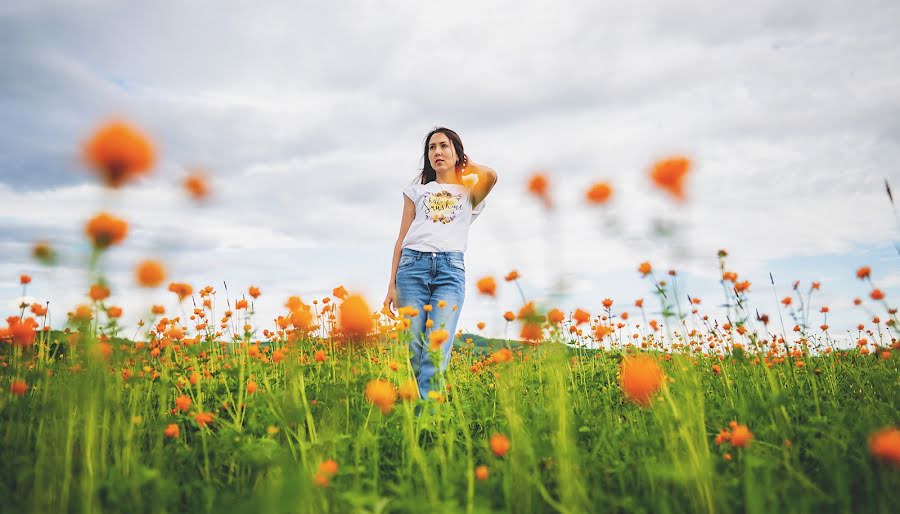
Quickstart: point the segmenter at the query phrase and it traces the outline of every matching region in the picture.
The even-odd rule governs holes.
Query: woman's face
[[[444,172],[455,168],[457,161],[457,155],[454,147],[449,138],[443,132],[437,132],[430,137],[428,148],[428,155],[431,166],[437,172]]]

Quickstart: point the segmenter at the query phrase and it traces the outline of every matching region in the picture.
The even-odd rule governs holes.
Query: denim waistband
[[[464,259],[464,252],[455,251],[441,252],[434,252],[420,251],[408,248],[402,248],[401,255],[405,254],[417,257],[430,256],[432,255],[437,256],[455,257],[456,258]]]

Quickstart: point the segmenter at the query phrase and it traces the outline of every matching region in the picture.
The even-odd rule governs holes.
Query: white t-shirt
[[[425,252],[442,252],[453,251],[466,252],[469,226],[485,207],[484,199],[473,210],[471,205],[470,190],[461,184],[443,184],[433,181],[425,184],[416,183],[404,188],[402,193],[411,199],[416,207],[416,215],[402,243],[402,247]]]

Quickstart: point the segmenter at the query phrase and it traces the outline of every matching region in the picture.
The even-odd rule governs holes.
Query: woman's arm
[[[464,175],[475,174],[478,178],[472,189],[472,206],[474,207],[484,200],[497,182],[497,175],[496,171],[489,167],[469,161],[463,173]]]
[[[404,195],[404,208],[401,221],[400,231],[395,246],[392,259],[391,274],[388,287],[388,292],[384,301],[384,307],[389,310],[393,311],[396,307],[396,278],[397,270],[402,249],[402,244],[416,214],[415,205],[410,198]]]

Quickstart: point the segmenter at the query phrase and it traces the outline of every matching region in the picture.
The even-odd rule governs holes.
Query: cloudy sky
[[[0,6],[0,292],[4,317],[15,312],[20,298],[19,273],[32,274],[28,300],[51,301],[57,327],[63,312],[83,300],[88,283],[83,223],[95,212],[106,209],[130,221],[130,237],[103,260],[117,302],[132,325],[153,302],[176,306],[172,293],[135,289],[131,269],[149,256],[165,260],[172,280],[214,286],[224,301],[224,283],[233,297],[259,285],[258,318],[268,328],[289,295],[321,299],[339,285],[364,295],[377,310],[385,297],[403,204],[401,191],[420,171],[423,137],[434,126],[449,126],[460,134],[471,159],[497,169],[499,180],[470,232],[466,259],[468,287],[459,328],[474,331],[477,321],[487,322],[486,335],[504,336],[503,312],[520,308],[519,292],[501,277],[517,268],[525,296],[549,306],[598,312],[603,298],[612,298],[619,313],[644,296],[651,317],[657,309],[650,283],[635,270],[641,261],[650,261],[661,275],[676,268],[681,293],[701,298],[705,309],[722,319],[717,249],[728,249],[728,268],[751,282],[751,305],[777,322],[776,299],[789,294],[793,280],[823,284],[812,300],[814,311],[827,304],[832,335],[838,337],[872,316],[851,302],[855,296],[884,318],[884,308],[866,299],[871,287],[855,279],[855,268],[866,264],[893,306],[900,297],[900,229],[884,188],[886,179],[900,192],[900,3],[865,1],[667,2],[360,2],[7,2]],[[80,146],[93,130],[112,116],[124,117],[150,134],[158,150],[158,163],[150,176],[115,193],[101,188],[79,160]],[[655,160],[679,153],[692,158],[687,202],[677,205],[649,185],[647,171]],[[177,184],[193,166],[213,174],[214,200],[202,207],[190,203]],[[524,191],[528,177],[537,170],[547,172],[557,209],[550,213]],[[49,239],[64,258],[56,268],[43,268],[29,258],[31,246],[38,239]],[[613,183],[612,204],[602,210],[584,204],[585,188],[599,179]],[[480,297],[473,283],[488,274],[500,281],[498,298]],[[675,228],[674,236],[656,235],[651,228],[660,220]]]

